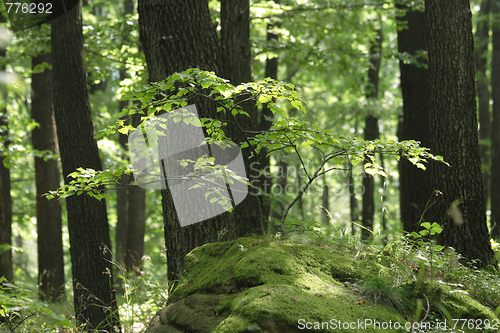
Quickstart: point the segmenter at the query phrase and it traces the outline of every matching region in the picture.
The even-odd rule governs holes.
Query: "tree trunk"
[[[10,250],[4,252],[4,249],[0,248],[0,277],[5,277],[7,281],[12,282],[13,278],[12,261],[9,260],[9,254]],[[4,215],[4,210],[3,206],[4,204],[2,191],[0,191],[0,245],[10,245],[8,241],[9,241],[8,237],[6,223]],[[3,176],[0,172],[0,181]]]
[[[271,207],[271,201],[272,197],[271,193],[272,179],[270,175],[265,173],[265,170],[269,170],[270,166],[270,156],[267,156],[267,150],[263,148],[259,154],[260,169],[261,173],[259,179],[259,184],[261,193],[260,197],[261,207],[264,223],[270,221],[269,219]],[[259,116],[258,127],[258,131],[266,131],[270,129],[272,125],[273,114],[266,104],[263,105]],[[278,56],[272,58],[268,57],[266,60],[265,71],[265,78],[269,77],[276,80],[278,79]],[[267,27],[267,42],[278,42],[278,34],[272,29],[276,26],[270,22]],[[278,228],[274,228],[274,224],[270,224],[267,228],[268,231],[278,232]],[[279,0],[274,1],[279,4]]]
[[[141,43],[144,49],[150,81],[155,82],[163,80],[173,73],[185,70],[192,67],[218,72],[221,67],[221,59],[216,30],[211,20],[207,1],[189,1],[173,0],[151,1],[139,0],[138,6]],[[206,243],[213,242],[220,240],[235,239],[234,218],[227,212],[204,221],[186,226],[181,228],[171,192],[167,185],[167,189],[162,191],[162,201],[167,259],[168,279],[171,284],[180,279],[184,264],[184,256],[193,249]],[[195,102],[200,117],[217,118],[215,105],[204,100],[196,100]]]
[[[10,170],[4,166],[4,158],[3,155],[0,159],[0,182],[1,186],[0,201],[0,245],[6,244],[10,246],[12,245],[12,214],[11,205],[10,182]],[[8,281],[13,282],[13,276],[12,251],[0,249],[0,277],[4,276]],[[6,126],[7,130],[1,130],[1,134],[4,138],[4,148],[8,147],[9,143],[8,138],[8,124],[7,120],[6,109],[2,108],[0,111],[0,128]],[[0,48],[0,58],[5,58],[6,54],[5,50]],[[6,93],[1,90],[2,99],[6,101]],[[6,22],[6,18],[2,15],[0,15],[0,22]],[[5,71],[5,66],[2,66],[1,71]]]
[[[288,163],[282,159],[278,162],[278,176],[276,182],[276,187],[279,191],[276,193],[286,193],[287,185]],[[284,212],[285,206],[284,201],[283,203],[278,196],[277,201],[278,210],[271,210],[271,215],[276,219],[281,220],[282,216]],[[273,229],[268,232],[279,232],[280,228],[278,227],[280,226],[273,223]],[[272,193],[273,197],[276,195],[269,189],[270,193]],[[298,193],[298,188],[296,192]]]
[[[492,97],[493,101],[493,119],[491,131],[491,141],[492,145],[491,162],[491,233],[493,238],[500,238],[500,149],[500,75],[500,28],[498,25],[500,21],[497,17],[500,12],[500,4],[494,4],[492,8],[493,17],[495,18],[492,30],[492,38],[493,50],[491,72]]]
[[[350,212],[350,216],[351,222],[355,222],[351,224],[351,234],[354,235],[356,234],[356,226],[354,223],[358,224],[359,218],[359,212],[358,203],[356,197],[354,182],[353,172],[354,166],[353,167],[351,163],[349,172],[348,189],[349,196]]]
[[[116,234],[116,256],[118,263],[125,266],[129,270],[134,270],[141,267],[141,261],[136,260],[137,256],[141,260],[144,253],[144,239],[146,220],[146,194],[145,189],[139,187],[127,188],[131,180],[129,175],[123,175],[119,183],[124,187],[117,189],[116,208],[117,213]],[[124,0],[124,15],[134,14],[134,2],[131,0]],[[128,151],[128,136],[120,133],[118,139],[124,151]],[[124,65],[120,70],[120,79],[124,80],[129,77]],[[137,114],[132,117],[131,121],[133,126],[139,125],[141,115]],[[128,106],[129,101],[120,101],[119,108],[120,112]],[[128,116],[125,121],[128,125],[129,121]],[[135,225],[129,227],[130,222]],[[127,243],[130,237],[131,244]],[[123,158],[128,159],[128,155]]]
[[[422,64],[412,64],[399,60],[401,76],[400,83],[403,99],[403,115],[398,134],[399,141],[408,140],[420,141],[422,146],[430,148],[429,117],[429,94],[428,69]],[[423,221],[432,221],[431,209],[424,214],[424,211],[432,193],[431,184],[431,171],[432,165],[428,165],[425,171],[418,168],[405,159],[400,159],[399,164],[400,190],[400,203],[401,219],[403,223],[403,229],[410,233],[419,229],[419,221],[423,214]],[[405,10],[405,15],[397,21],[401,29],[406,21],[406,28],[398,31],[398,50],[400,54],[407,53],[412,56],[417,56],[419,52],[427,50],[427,45],[425,13],[413,10],[409,7],[402,5],[396,5],[399,10]],[[425,62],[421,58],[418,62]]]
[[[300,216],[302,219],[302,221],[305,221],[305,213],[304,211],[305,197],[306,196],[302,195],[298,198],[297,204],[299,211]],[[302,174],[301,176],[302,166],[300,162],[296,165],[297,175],[297,180],[296,178],[297,184],[297,192],[298,194],[303,185],[302,180]],[[306,177],[306,174],[304,173],[303,177]],[[284,190],[283,193],[285,193]]]
[[[452,247],[468,262],[479,260],[480,264],[491,264],[494,260],[486,220],[484,197],[479,151],[476,107],[474,49],[470,4],[468,0],[447,0],[446,2],[426,1],[425,13],[427,22],[430,96],[430,128],[432,153],[442,156],[452,167],[439,163],[434,164],[432,172],[432,188],[442,193],[434,206],[434,219],[442,226],[443,230],[439,237],[439,243]]]
[[[94,138],[95,133],[86,84],[86,74],[84,58],[81,13],[81,2],[74,9],[52,22],[51,37],[52,42],[54,106],[56,125],[64,178],[67,184],[70,180],[67,176],[79,167],[101,170],[101,164],[97,144]],[[74,306],[78,324],[83,324],[88,331],[99,329],[110,332],[121,331],[114,291],[111,258],[111,248],[105,200],[99,201],[84,194],[79,196],[75,195],[67,198],[68,227],[70,238],[74,294]]]
[[[330,195],[329,197],[330,191],[330,187],[326,179],[326,174],[323,174],[323,182],[322,203],[322,223],[324,228],[328,231],[330,231],[331,227],[330,219],[328,214],[330,209],[329,205]]]
[[[48,300],[55,301],[64,299],[65,293],[64,257],[63,250],[61,204],[60,200],[49,200],[41,196],[51,190],[56,190],[60,185],[60,173],[59,162],[53,158],[45,161],[41,158],[35,156],[35,164],[37,201],[38,267],[39,296],[42,301]],[[49,150],[54,154],[58,154],[56,130],[53,105],[52,76],[52,70],[47,69],[42,73],[32,74],[32,89],[33,93],[31,111],[32,119],[40,125],[32,131],[32,138],[33,148],[41,151]],[[32,58],[32,68],[47,61],[52,66],[52,55],[48,53]]]
[[[128,226],[127,224],[126,257],[125,263],[128,271],[133,271],[137,273],[140,273],[142,266],[142,258],[144,254],[144,241],[146,222],[146,189],[135,185],[134,187],[129,188],[128,195]],[[141,114],[134,114],[132,117],[132,124],[135,128],[140,125]]]
[[[222,76],[227,79],[234,85],[253,81],[253,73],[250,38],[250,5],[249,0],[221,0],[221,38],[222,60]],[[248,188],[248,193],[245,199],[235,207],[234,214],[236,221],[236,236],[241,237],[250,234],[260,234],[264,232],[262,211],[258,193],[259,189],[256,185],[259,175],[254,172],[262,169],[256,155],[250,160],[250,147],[242,150],[243,158],[247,176],[251,184]],[[236,119],[243,130],[255,130],[257,126],[257,108],[254,101],[248,101],[242,105],[243,110],[251,116],[237,115]],[[234,123],[229,129],[229,137],[238,145],[245,141],[245,136]]]
[[[375,205],[374,198],[375,185],[373,176],[364,172],[363,181],[363,187],[364,189],[362,205],[362,223],[363,227],[361,235],[363,239],[367,239],[371,237],[373,229]],[[379,73],[381,61],[382,44],[383,36],[381,28],[377,30],[377,35],[376,40],[372,42],[370,49],[370,67],[368,73],[368,86],[367,99],[378,99],[378,91]],[[378,118],[370,114],[366,114],[365,119],[364,140],[374,140],[379,138]],[[367,158],[364,163],[369,161]]]
[[[481,160],[483,168],[483,184],[485,195],[485,205],[487,210],[488,204],[489,191],[490,159],[489,152],[491,133],[490,98],[489,88],[486,71],[487,71],[487,59],[486,54],[488,50],[488,46],[490,41],[489,29],[491,6],[491,0],[482,0],[477,24],[476,35],[475,64],[476,62],[476,86],[478,98],[478,106],[480,129],[479,129]]]
[[[135,186],[129,189],[129,206],[128,219],[127,242],[127,250],[125,263],[126,265],[127,271],[133,271],[137,273],[140,273],[142,266],[142,258],[144,254],[144,247],[145,225],[146,220],[145,203],[146,193],[145,189],[137,186]]]

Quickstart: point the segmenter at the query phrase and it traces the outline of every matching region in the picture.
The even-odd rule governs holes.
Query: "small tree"
[[[299,111],[305,111],[300,96],[295,90],[293,85],[268,78],[258,82],[245,83],[235,87],[213,73],[194,69],[189,69],[181,73],[176,73],[163,81],[154,83],[126,95],[122,98],[137,101],[139,105],[134,103],[119,116],[143,113],[142,126],[162,112],[171,112],[175,109],[185,107],[193,98],[202,98],[211,100],[219,105],[217,111],[226,115],[229,119],[201,118],[200,124],[207,132],[206,142],[222,147],[234,144],[225,136],[224,127],[231,121],[240,128],[245,141],[240,148],[250,147],[252,153],[249,158],[254,160],[261,150],[266,149],[268,155],[281,151],[296,154],[308,179],[303,185],[294,200],[285,208],[280,221],[282,230],[286,233],[286,220],[287,214],[300,197],[318,177],[333,170],[344,170],[346,160],[355,165],[365,161],[364,167],[367,174],[386,174],[376,162],[374,157],[376,153],[396,155],[397,159],[404,157],[422,170],[427,159],[442,161],[441,157],[430,154],[426,148],[421,148],[416,141],[397,142],[390,140],[362,140],[334,134],[320,127],[288,116],[287,112],[275,101],[286,100]],[[75,178],[70,184],[50,193],[48,196],[80,194],[85,192],[100,199],[106,196],[96,185],[103,184],[117,184],[119,178],[124,172],[130,174],[133,170],[129,168],[125,170],[110,170],[98,171],[81,169],[70,176]],[[259,105],[266,103],[270,110],[281,117],[272,126],[268,131],[245,131],[238,126],[235,115],[246,115],[240,105],[249,100],[253,100]],[[184,175],[180,180],[187,181],[195,177],[202,180],[204,176],[217,174],[221,177],[229,177],[233,181],[247,182],[248,180],[236,175],[233,171],[206,156],[202,156],[196,160],[178,160],[181,167],[193,166],[193,171]],[[316,149],[322,154],[321,162],[312,170],[307,169],[301,153],[302,149]],[[98,136],[111,135],[118,131],[127,134],[135,128],[118,119],[116,124],[102,131]],[[222,197],[207,196],[207,201],[224,206],[228,211],[232,210],[231,204]],[[194,116],[188,114],[183,116],[179,115],[177,121],[192,122],[196,120]],[[215,179],[205,179],[207,184]],[[163,135],[157,131],[155,135]]]

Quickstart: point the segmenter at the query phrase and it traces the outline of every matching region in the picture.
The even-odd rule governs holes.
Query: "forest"
[[[0,7],[0,332],[144,332],[148,333],[211,332],[381,332],[496,332],[500,327],[500,1],[494,0],[81,0],[5,2]]]

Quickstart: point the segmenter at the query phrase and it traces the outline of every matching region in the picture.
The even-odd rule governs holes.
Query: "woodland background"
[[[214,71],[235,85],[268,77],[293,84],[305,103],[306,114],[278,100],[289,115],[318,126],[331,133],[368,140],[417,140],[424,147],[431,147],[431,88],[428,78],[428,35],[422,1],[344,1],[340,0],[296,1],[208,1],[209,13],[204,2],[182,5],[176,1],[160,1],[161,11],[149,2],[113,1],[83,1],[81,27],[69,21],[2,35],[2,116],[0,120],[3,150],[0,172],[2,176],[3,219],[1,242],[13,245],[0,255],[0,273],[46,302],[66,302],[73,291],[75,275],[93,276],[90,271],[114,270],[121,317],[147,317],[168,298],[165,241],[169,242],[164,221],[176,221],[166,213],[161,191],[145,190],[132,184],[132,175],[108,174],[121,180],[104,191],[110,198],[99,201],[84,194],[52,201],[40,195],[61,186],[78,167],[115,170],[128,167],[127,129],[93,140],[92,127],[98,134],[115,125],[118,118],[136,128],[141,116],[125,117],[122,111],[135,105],[122,98],[152,82],[162,81],[169,75],[193,67]],[[362,164],[352,165],[342,160],[343,168],[318,177],[290,210],[285,224],[288,230],[322,230],[379,240],[383,245],[419,229],[422,221],[434,222],[450,207],[425,210],[436,199],[431,176],[434,161],[425,171],[396,156],[373,154],[387,176],[365,174]],[[494,254],[489,246],[500,239],[500,157],[500,4],[493,0],[471,1],[477,93],[477,122],[464,136],[473,143],[479,135],[482,189],[471,189],[479,213],[468,211],[468,215],[486,216],[468,235],[480,235],[481,243],[473,236],[457,240],[457,250],[469,260],[490,261]],[[267,158],[263,152],[261,170],[269,170],[267,177],[250,176],[270,183],[257,203],[245,203],[235,218],[248,221],[258,220],[252,205],[259,205],[262,226],[235,231],[235,235],[282,232],[277,226],[285,209],[309,180],[303,170],[314,170],[323,158],[315,149],[307,149],[307,139],[300,154],[279,152]],[[237,118],[249,133],[269,130],[273,114],[266,106],[245,105],[250,117]],[[184,255],[195,246],[225,238],[222,227],[191,242],[190,247],[169,256],[181,262]],[[155,35],[157,26],[176,31],[176,25],[185,27],[188,43],[171,35]],[[72,218],[81,220],[72,227],[83,235],[96,234],[96,239],[74,236],[71,254],[68,222]],[[92,258],[105,256],[106,264],[82,263],[76,254],[81,251]],[[183,265],[174,266],[172,259],[168,264],[169,283],[178,279]],[[443,110],[444,126],[453,133],[456,119],[447,118]],[[463,164],[471,164],[472,179],[477,174],[474,161],[465,158]],[[234,128],[228,130],[236,141],[245,141]],[[77,310],[77,316],[92,317],[92,310]],[[474,250],[461,250],[459,244],[478,244]],[[59,159],[59,150],[72,153],[66,161]],[[136,289],[143,299],[132,299],[129,290]],[[451,136],[442,140],[444,148],[453,144]],[[83,31],[81,46],[70,37],[80,35]],[[85,218],[107,222],[87,225]],[[76,47],[83,47],[84,57],[79,60]],[[89,158],[85,166],[77,161],[82,155]],[[161,54],[172,38],[171,52]],[[89,253],[85,252],[87,242],[95,245]],[[113,303],[115,295],[108,295],[107,305]],[[78,10],[74,10],[74,22],[78,22]],[[111,318],[108,325],[115,325],[118,319]],[[76,179],[89,177],[82,171]],[[63,196],[72,192],[70,184]],[[75,141],[80,135],[88,141]],[[273,120],[284,119],[278,113]],[[57,63],[53,59],[69,59]],[[4,26],[9,27],[4,14]]]

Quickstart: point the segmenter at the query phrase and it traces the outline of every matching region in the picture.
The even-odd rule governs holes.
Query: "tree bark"
[[[281,158],[278,164],[278,176],[276,182],[276,186],[279,191],[276,193],[286,193],[288,178],[287,180],[288,170],[288,163]],[[281,220],[282,216],[284,212],[285,206],[284,201],[283,203],[278,196],[277,201],[278,210],[271,210],[271,214],[274,219]],[[280,230],[279,225],[275,225],[273,222],[273,232],[277,232]],[[270,188],[269,190],[271,194],[272,193]],[[297,191],[298,193],[298,188]]]
[[[8,282],[12,282],[13,278],[12,261],[9,260],[9,254],[10,250],[4,252],[1,248],[0,259],[0,277],[5,277]],[[4,215],[4,205],[3,194],[0,190],[0,245],[10,245],[8,237],[6,223]],[[3,176],[0,172],[0,181]]]
[[[497,17],[500,12],[500,5],[494,4],[492,8],[493,17],[495,18],[492,30],[492,38],[493,50],[491,70],[491,79],[493,106],[493,119],[491,131],[491,141],[492,145],[491,156],[491,230],[492,237],[496,238],[500,237],[500,165],[500,85],[500,28],[498,25],[499,21]]]
[[[133,271],[139,274],[142,268],[142,258],[144,254],[144,241],[146,222],[146,191],[143,187],[135,186],[128,189],[128,223],[127,227],[126,254],[126,258],[125,262],[127,271]],[[134,114],[132,117],[132,124],[135,128],[140,125],[141,114]]]
[[[401,75],[400,83],[403,99],[403,114],[402,121],[399,127],[398,136],[399,141],[408,140],[414,140],[419,141],[423,147],[430,147],[429,118],[429,94],[428,71],[425,67],[426,63],[413,64],[400,60],[399,63]],[[410,233],[418,229],[420,219],[423,215],[423,221],[432,221],[431,210],[424,211],[432,194],[431,183],[431,173],[432,165],[428,165],[425,171],[418,168],[405,159],[400,159],[399,164],[400,186],[400,204],[401,218],[404,230]],[[398,50],[400,54],[407,53],[412,56],[417,56],[419,51],[427,51],[426,23],[424,12],[414,10],[404,5],[395,5],[400,10],[405,11],[405,15],[397,21],[401,29],[406,21],[406,28],[398,31]],[[425,62],[420,58],[418,62]]]
[[[12,216],[10,187],[10,170],[4,166],[4,157],[0,156],[0,182],[1,186],[0,201],[0,244],[12,245]],[[8,281],[13,282],[13,271],[12,252],[10,249],[0,253],[0,277],[4,276]],[[4,146],[8,148],[9,142],[8,137],[8,124],[5,107],[0,110],[0,128],[4,126],[7,128],[6,130],[1,130],[1,134],[4,138]],[[0,58],[5,58],[6,54],[5,49],[0,49]],[[2,15],[0,15],[0,22],[6,22],[6,18]],[[6,99],[6,94],[3,90],[1,93],[4,100]],[[1,71],[5,71],[5,66],[2,66]]]
[[[362,199],[362,224],[364,228],[362,230],[361,235],[363,239],[367,239],[371,237],[373,229],[375,205],[374,198],[375,185],[373,176],[364,172],[363,181],[363,185],[364,191]],[[370,49],[370,67],[368,73],[368,84],[367,99],[378,99],[378,91],[379,73],[381,61],[382,44],[383,36],[381,28],[377,30],[377,35],[376,40],[372,42]],[[364,140],[374,140],[379,138],[378,118],[371,114],[366,114],[365,119]],[[367,158],[364,163],[369,161]]]
[[[192,67],[219,72],[221,67],[221,59],[216,30],[211,20],[207,1],[189,1],[174,0],[150,1],[140,0],[138,4],[140,35],[141,43],[144,49],[150,81],[155,82],[163,80],[173,73],[185,70]],[[222,240],[235,239],[234,218],[228,212],[198,223],[181,227],[172,196],[167,183],[167,189],[162,191],[162,201],[167,259],[168,279],[171,284],[180,279],[184,264],[184,256],[193,249],[206,243]],[[216,107],[205,100],[196,100],[195,102],[200,117],[217,118]]]
[[[488,50],[488,46],[490,42],[489,28],[491,9],[491,0],[483,0],[481,3],[481,8],[479,12],[479,17],[477,22],[476,37],[475,61],[476,65],[476,85],[478,100],[479,123],[480,127],[479,131],[481,155],[481,160],[483,168],[483,184],[485,195],[485,205],[487,210],[488,204],[489,192],[490,158],[489,153],[490,149],[491,129],[490,100],[489,84],[487,77],[487,58],[485,54]]]
[[[330,196],[329,197],[330,191],[330,187],[326,179],[326,174],[323,174],[322,180],[323,180],[322,204],[322,220],[323,228],[324,226],[328,232],[331,228],[331,226],[330,219],[328,214],[330,210],[329,204]]]
[[[272,195],[271,196],[272,177],[264,171],[270,169],[270,156],[267,156],[267,149],[262,149],[258,157],[261,171],[259,179],[259,184],[261,193],[260,198],[262,214],[265,222],[269,221]],[[259,116],[258,127],[258,131],[266,131],[270,129],[272,125],[273,114],[266,104],[262,108]],[[268,57],[266,60],[265,71],[265,78],[269,77],[276,80],[278,79],[278,56],[272,58]],[[270,22],[267,27],[267,42],[278,42],[278,34],[272,29],[276,26]],[[267,226],[268,231],[276,232],[279,230],[272,224]],[[276,0],[275,3],[280,3]]]
[[[67,176],[79,167],[101,170],[101,164],[97,144],[94,138],[95,132],[88,96],[83,48],[83,40],[80,2],[74,9],[52,22],[51,36],[52,44],[53,68],[54,110],[64,179],[67,184],[70,180]],[[113,284],[109,231],[105,200],[99,201],[85,194],[67,197],[67,209],[74,292],[74,306],[78,324],[83,324],[87,332],[98,329],[110,332],[121,331]]]
[[[234,85],[253,81],[253,73],[250,38],[250,0],[221,0],[221,35],[222,65],[222,76],[227,79]],[[236,236],[241,237],[250,234],[260,234],[264,232],[262,211],[258,193],[259,189],[257,183],[260,175],[254,171],[262,169],[257,155],[250,159],[250,147],[242,150],[246,173],[251,185],[248,189],[248,193],[245,199],[235,207],[234,212],[236,223]],[[257,108],[254,101],[246,101],[241,108],[251,116],[237,115],[236,119],[243,130],[255,130],[257,126]],[[231,124],[228,133],[232,141],[239,145],[245,141],[245,136],[236,125]]]
[[[358,224],[359,218],[359,212],[358,203],[356,197],[354,182],[353,172],[354,166],[350,165],[347,188],[348,187],[349,198],[350,212],[350,216],[351,222],[355,222],[351,224],[351,234],[354,235],[356,234],[356,226],[354,223]]]
[[[469,0],[447,0],[446,2],[426,1],[425,8],[427,31],[429,68],[431,149],[433,154],[441,155],[452,167],[436,162],[432,171],[432,188],[442,193],[434,206],[434,218],[444,229],[439,236],[439,243],[454,248],[468,262],[479,259],[479,265],[494,263],[486,219],[478,140],[475,85],[474,42],[473,38],[470,5]]]
[[[60,169],[58,160],[52,159],[45,161],[41,158],[35,156],[35,166],[37,197],[37,228],[39,297],[43,301],[47,300],[56,301],[64,299],[65,293],[64,255],[63,250],[61,204],[60,200],[48,200],[42,196],[46,192],[59,188],[60,182]],[[32,131],[32,138],[33,148],[42,151],[49,150],[54,154],[58,154],[56,127],[54,116],[52,82],[53,77],[51,69],[45,69],[44,73],[32,74],[32,89],[33,93],[31,111],[32,119],[40,125]],[[52,66],[52,55],[48,53],[32,58],[32,68],[47,61]]]

